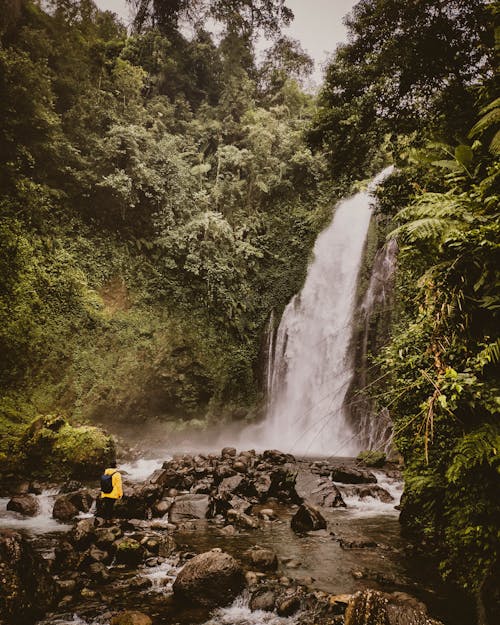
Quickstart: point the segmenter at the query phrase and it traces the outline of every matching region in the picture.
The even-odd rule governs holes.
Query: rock
[[[88,490],[81,489],[79,490],[68,494],[68,497],[71,502],[77,509],[77,510],[85,513],[89,512],[92,506],[94,499]]]
[[[224,478],[220,484],[219,483],[218,491],[221,495],[225,495],[234,493],[238,490],[245,478],[241,475],[235,475],[230,477]]]
[[[100,562],[94,562],[89,566],[88,571],[89,577],[95,582],[100,584],[105,583],[109,580],[110,576],[107,569],[105,565]]]
[[[131,566],[135,566],[142,562],[144,555],[144,550],[142,546],[138,541],[131,538],[122,538],[115,542],[116,552],[116,562],[119,564],[125,564]]]
[[[186,495],[182,495],[176,498],[169,512],[169,520],[173,523],[179,523],[187,520],[196,519],[205,519],[209,510],[209,498],[207,495],[197,494],[190,494]]]
[[[278,600],[277,605],[277,612],[279,616],[286,617],[290,616],[296,613],[299,609],[301,604],[300,599],[297,595]]]
[[[257,493],[257,495],[261,501],[265,501],[269,496],[271,490],[272,482],[271,477],[269,473],[260,473],[255,480],[253,485]]]
[[[278,564],[278,559],[275,553],[271,549],[262,548],[258,546],[254,546],[243,553],[243,557],[256,569],[262,571],[273,571],[277,570]]]
[[[328,479],[320,479],[316,487],[312,490],[307,499],[307,501],[317,506],[334,508],[339,507],[347,507],[338,488]]]
[[[143,613],[142,612],[126,610],[115,615],[110,621],[110,625],[152,625],[152,621],[150,617]]]
[[[277,450],[265,450],[262,455],[263,459],[273,464],[284,464],[288,462],[295,462],[295,458],[290,454],[286,454]]]
[[[259,610],[271,612],[275,609],[275,594],[273,591],[266,589],[259,589],[253,593],[250,599],[249,606],[252,611],[256,611]]]
[[[171,555],[175,550],[177,546],[175,541],[173,537],[168,535],[165,535],[158,539],[159,543],[158,550],[158,556],[165,558]]]
[[[70,533],[70,540],[80,549],[84,549],[93,541],[95,529],[95,518],[88,518],[80,520]]]
[[[229,499],[228,503],[231,509],[236,510],[245,514],[249,512],[252,508],[252,504],[245,499],[242,498],[235,495]]]
[[[329,469],[332,481],[336,482],[352,484],[371,483],[376,483],[377,481],[376,477],[371,472],[351,467],[347,467],[343,465],[331,467]]]
[[[29,472],[35,472],[41,476],[66,479],[70,477],[76,479],[91,479],[99,477],[104,466],[109,466],[110,461],[115,459],[115,448],[113,440],[99,428],[92,426],[71,426],[66,419],[58,415],[44,415],[34,420],[25,431],[20,442],[20,448],[23,452],[24,468]]]
[[[227,518],[230,523],[233,523],[242,528],[247,529],[258,529],[259,525],[258,521],[250,516],[236,510],[230,509],[227,513]]]
[[[71,501],[68,495],[61,495],[55,500],[52,513],[52,517],[62,522],[69,522],[79,514],[79,511]]]
[[[36,620],[41,617],[44,613],[54,602],[56,591],[54,580],[48,569],[47,562],[35,552],[30,543],[20,534],[11,530],[0,530],[0,619],[5,623],[11,625],[18,625]]]
[[[292,518],[291,521],[291,529],[297,533],[303,533],[320,529],[325,529],[327,525],[326,521],[317,508],[304,502],[299,508]]]
[[[233,458],[236,456],[237,452],[236,448],[232,447],[224,447],[221,451],[221,455],[224,459],[224,457],[229,457]]]
[[[113,544],[117,540],[123,536],[123,533],[120,527],[116,525],[113,526],[96,528],[95,531],[95,537],[96,545],[104,549],[109,549]]]
[[[389,492],[377,484],[365,484],[359,485],[350,484],[341,487],[343,494],[350,497],[357,497],[361,499],[364,499],[368,497],[372,497],[381,501],[384,503],[390,503],[395,500]]]
[[[222,527],[220,530],[221,533],[228,536],[232,536],[236,534],[237,532],[236,528],[232,525],[229,525]]]
[[[161,499],[163,490],[159,484],[154,484],[149,483],[142,485],[137,485],[129,489],[124,497],[116,502],[114,509],[114,516],[119,518],[132,519],[145,519],[149,518],[152,507]]]
[[[56,589],[59,596],[64,596],[71,595],[76,589],[76,580],[72,579],[60,579],[56,581]]]
[[[23,495],[15,496],[7,503],[7,510],[11,511],[16,512],[25,516],[33,517],[39,512],[40,508],[38,501],[34,495],[28,494]]]
[[[68,480],[61,486],[59,490],[59,494],[66,494],[74,492],[83,489],[83,485],[81,482],[74,480]]]
[[[270,508],[262,508],[258,513],[259,517],[265,520],[273,519],[276,518],[276,514],[274,510]]]
[[[442,625],[438,621],[429,618],[425,612],[425,606],[419,602],[415,607],[415,599],[401,593],[389,594],[370,589],[355,593],[349,601],[345,614],[345,625]]]
[[[65,572],[78,569],[82,561],[83,555],[76,551],[74,546],[69,542],[65,540],[61,540],[55,547],[55,553],[54,566],[56,570]]]
[[[236,560],[226,553],[214,551],[210,551],[196,556],[187,562],[178,575],[173,585],[173,590],[175,597],[207,607],[225,606],[232,602],[245,586],[245,578],[243,570]]]

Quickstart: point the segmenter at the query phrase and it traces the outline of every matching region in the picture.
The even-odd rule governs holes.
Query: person
[[[121,474],[117,471],[117,465],[116,461],[112,461],[109,467],[105,469],[103,476],[101,478],[101,506],[100,515],[106,522],[110,522],[113,516],[114,507],[116,500],[122,498],[123,494]],[[110,476],[111,480],[110,480],[104,476]]]

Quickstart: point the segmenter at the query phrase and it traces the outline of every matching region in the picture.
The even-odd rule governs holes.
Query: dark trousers
[[[110,520],[113,515],[113,511],[116,499],[108,497],[103,497],[101,504],[100,516],[106,520]]]

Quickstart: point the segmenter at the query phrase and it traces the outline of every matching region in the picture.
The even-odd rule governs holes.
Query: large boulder
[[[99,428],[91,426],[72,426],[62,417],[58,415],[46,415],[38,418],[31,423],[22,436],[20,447],[22,449],[24,466],[26,470],[35,475],[51,478],[95,479],[101,474],[104,466],[109,466],[110,461],[115,460],[115,447],[112,439]]]
[[[13,511],[23,515],[31,517],[36,515],[39,512],[40,508],[37,498],[34,495],[28,494],[13,497],[7,504],[7,510]]]
[[[329,470],[332,481],[341,483],[354,484],[361,484],[376,483],[377,481],[376,477],[369,471],[343,465],[333,466],[329,467]]]
[[[71,501],[68,495],[61,495],[55,500],[52,513],[52,517],[62,522],[67,522],[71,520],[76,517],[79,513],[79,511],[76,507]]]
[[[304,502],[299,508],[291,520],[291,529],[297,533],[304,533],[310,531],[314,531],[322,529],[326,529],[326,521],[317,508]]]
[[[243,589],[245,585],[245,578],[243,570],[236,560],[227,554],[217,550],[213,550],[196,556],[187,562],[178,575],[173,585],[174,594],[176,598],[211,608],[230,604]]]
[[[147,483],[143,485],[137,485],[127,489],[126,496],[116,502],[113,513],[115,517],[129,519],[145,519],[149,518],[153,508],[162,497],[163,488],[158,484]]]
[[[49,573],[46,561],[35,552],[27,540],[18,533],[10,530],[0,530],[0,622],[15,625],[26,623],[41,617],[53,602],[56,590],[53,579]]]
[[[117,564],[123,564],[131,566],[135,566],[141,563],[145,554],[144,547],[137,540],[126,537],[118,540],[114,543],[116,550],[115,555]]]
[[[199,519],[206,519],[208,514],[210,501],[208,495],[198,494],[185,494],[177,497],[170,509],[169,514],[170,521],[173,523],[180,523],[188,520]]]
[[[389,594],[369,589],[354,594],[349,601],[345,614],[345,625],[442,625],[439,621],[429,618],[426,612],[425,606],[410,596],[400,593]]]

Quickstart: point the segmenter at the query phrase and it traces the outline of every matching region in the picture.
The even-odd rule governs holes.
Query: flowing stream
[[[372,191],[393,170],[390,166],[374,178],[366,190],[340,202],[331,223],[319,236],[315,244],[313,257],[302,291],[293,298],[285,309],[274,340],[270,337],[268,343],[268,364],[267,371],[269,402],[267,418],[260,424],[243,432],[243,438],[257,448],[274,447],[294,454],[311,456],[338,455],[355,455],[363,448],[356,431],[349,419],[349,411],[345,399],[354,375],[354,356],[352,346],[358,278],[371,217]]]

